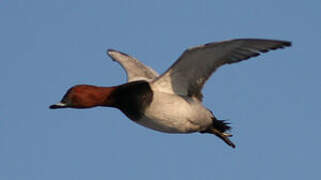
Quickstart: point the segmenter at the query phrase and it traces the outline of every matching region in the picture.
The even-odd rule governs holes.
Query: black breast
[[[115,99],[116,105],[114,105],[118,108],[132,120],[139,120],[147,106],[149,106],[152,101],[153,97],[153,93],[150,86],[148,82],[144,81],[136,81],[134,82],[130,82],[122,85],[117,88],[117,89],[112,95]]]

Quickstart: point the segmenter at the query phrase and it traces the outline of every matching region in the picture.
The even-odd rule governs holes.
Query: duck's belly
[[[196,101],[190,101],[185,99],[181,97],[168,94],[158,93],[154,93],[153,100],[149,107],[145,109],[143,116],[137,121],[134,121],[139,124],[152,129],[155,130],[168,133],[188,133],[200,131],[204,130],[212,124],[211,114],[200,102]]]

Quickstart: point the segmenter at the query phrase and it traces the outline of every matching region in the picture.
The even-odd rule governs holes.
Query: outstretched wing
[[[115,50],[114,50],[111,49],[107,50],[107,55],[109,55],[112,59],[120,64],[126,72],[127,74],[127,80],[128,82],[140,80],[145,80],[149,81],[153,80],[158,77],[158,75],[154,70],[147,66],[146,66],[138,60],[126,54]]]
[[[158,89],[160,91],[169,93],[173,93],[184,96],[196,97],[202,101],[202,95],[201,90],[204,84],[213,72],[219,67],[225,64],[231,64],[257,56],[270,50],[274,50],[279,48],[283,48],[287,46],[291,46],[291,42],[275,40],[255,39],[236,39],[227,41],[210,43],[196,47],[191,48],[186,50],[181,56],[165,73],[160,76],[152,83],[153,87]]]

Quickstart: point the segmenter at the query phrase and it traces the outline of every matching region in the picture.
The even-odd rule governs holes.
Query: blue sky
[[[147,1],[97,0],[93,1],[73,0],[68,1],[58,0],[45,1],[35,0],[12,0],[0,2],[0,80],[1,84],[0,119],[0,180],[36,180],[139,179],[173,180],[178,179],[198,180],[207,179],[258,179],[262,180],[279,179],[320,179],[321,155],[321,95],[320,66],[321,16],[320,12],[321,2],[316,0],[306,1],[275,0],[265,1],[246,0],[242,1],[213,1],[209,0],[193,1]],[[212,110],[219,119],[228,119],[232,124],[233,140],[238,147],[234,150],[214,136],[198,134],[178,135],[159,133],[137,125],[129,120],[117,110],[111,108],[49,110],[48,105],[58,102],[67,89],[76,84],[88,84],[108,86],[124,83],[126,79],[124,71],[105,54],[107,47],[120,50],[133,56],[162,73],[179,57],[183,50],[189,47],[209,42],[225,40],[235,38],[263,38],[287,40],[294,42],[292,47],[268,53],[248,61],[223,67],[218,70],[207,83],[204,89],[204,104]]]

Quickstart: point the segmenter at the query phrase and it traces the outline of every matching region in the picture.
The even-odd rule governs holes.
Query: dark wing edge
[[[221,65],[228,64],[236,63],[245,60],[249,59],[249,58],[258,56],[261,54],[266,53],[272,50],[283,49],[283,48],[292,46],[292,42],[290,41],[277,40],[267,39],[255,39],[247,38],[245,39],[236,39],[218,42],[214,42],[205,44],[200,46],[193,47],[186,50],[184,52],[182,56],[186,53],[187,54],[202,49],[211,48],[225,44],[228,45],[234,43],[236,43],[238,47],[235,47],[235,49],[231,49],[231,55],[227,55],[221,58],[227,58],[226,60],[221,62]]]

